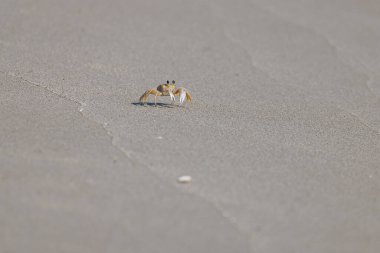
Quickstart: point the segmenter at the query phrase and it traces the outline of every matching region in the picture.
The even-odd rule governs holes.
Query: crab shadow
[[[138,102],[135,102],[131,103],[132,105],[146,107],[151,107],[168,108],[174,108],[178,106],[164,103],[157,103],[157,104],[150,102],[144,103]]]

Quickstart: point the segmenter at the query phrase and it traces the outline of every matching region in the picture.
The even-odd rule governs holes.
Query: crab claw
[[[172,91],[173,90],[169,90],[169,94],[172,102],[173,105],[175,101],[175,97]]]
[[[179,102],[179,106],[181,106],[185,101],[189,101],[189,103],[192,99],[191,96],[187,90],[185,88],[181,87],[182,88],[178,88],[174,94],[179,95],[180,100]]]
[[[181,90],[180,88],[180,92],[179,97],[180,97],[179,106],[181,106],[184,102],[186,98],[186,91],[183,87]]]

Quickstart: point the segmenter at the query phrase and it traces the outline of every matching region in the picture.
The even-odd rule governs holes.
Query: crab
[[[154,97],[155,106],[157,106],[157,97],[160,96],[170,96],[171,100],[171,104],[173,105],[175,101],[175,96],[179,96],[179,106],[180,106],[186,101],[192,102],[192,98],[188,90],[182,87],[176,88],[174,79],[170,84],[169,80],[167,80],[166,84],[162,84],[158,86],[154,89],[150,89],[144,92],[144,94],[139,98],[139,102],[143,104],[147,101],[149,95],[153,95]]]

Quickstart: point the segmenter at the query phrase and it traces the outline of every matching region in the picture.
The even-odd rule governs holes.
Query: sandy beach
[[[0,253],[104,253],[191,253],[278,253],[375,253],[380,252],[380,3],[375,0],[305,0],[211,0],[207,1],[151,0],[80,0],[1,0],[0,8]],[[182,107],[170,106],[170,97],[158,97],[158,106],[138,104],[138,97],[147,90],[174,79],[179,87],[187,87],[194,100]]]

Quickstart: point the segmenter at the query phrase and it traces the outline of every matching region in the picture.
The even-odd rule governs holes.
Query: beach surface
[[[101,253],[105,252],[158,253],[244,253],[357,253],[378,253],[380,249],[380,2],[375,0],[302,1],[298,0],[192,0],[110,0],[1,0],[0,8],[0,253]],[[141,93],[171,79],[191,92],[193,100],[182,107],[170,106],[170,97],[158,97],[158,106],[137,103]]]

